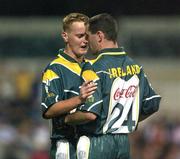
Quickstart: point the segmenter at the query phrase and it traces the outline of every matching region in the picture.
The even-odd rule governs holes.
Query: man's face
[[[86,31],[86,27],[84,23],[85,22],[73,22],[71,26],[70,27],[69,31],[67,33],[67,37],[68,37],[66,42],[68,46],[72,52],[72,53],[76,55],[74,56],[80,57],[87,53],[88,48],[88,44]]]
[[[93,34],[89,31],[87,31],[88,36],[88,40],[90,52],[92,52],[92,54],[94,54],[98,53],[99,49],[98,42],[98,35],[97,34]]]

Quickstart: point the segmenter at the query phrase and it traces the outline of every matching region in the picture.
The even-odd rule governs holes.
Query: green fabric
[[[117,48],[113,49],[106,49],[102,50],[96,60],[93,61],[92,68],[97,74],[101,80],[98,81],[100,86],[93,95],[96,96],[100,91],[103,102],[97,107],[102,111],[95,121],[87,124],[81,125],[78,128],[79,134],[89,136],[90,142],[89,159],[130,159],[130,149],[128,137],[128,134],[136,130],[138,124],[139,116],[144,115],[150,115],[158,110],[161,97],[155,93],[150,84],[141,66],[129,57],[127,55],[123,50],[123,48]],[[85,105],[81,110],[93,112],[89,107]]]
[[[90,137],[90,142],[91,142],[90,147],[89,158],[87,159],[130,159],[130,147],[129,143],[128,136],[127,134],[118,134],[114,135],[110,134],[105,134],[107,135],[103,135],[96,137]]]
[[[89,133],[97,135],[100,134],[115,133],[130,133],[136,130],[138,124],[139,116],[144,115],[150,115],[158,110],[161,97],[157,94],[155,92],[151,86],[145,74],[141,65],[140,65],[129,57],[127,55],[122,48],[111,48],[102,50],[97,58],[92,63],[92,69],[96,72],[100,79],[100,86],[94,94],[95,97],[97,92],[101,92],[103,103],[98,107],[101,111],[100,115],[95,122],[79,127],[79,131],[83,131],[84,136]],[[85,106],[81,109],[84,111],[86,110],[91,112],[91,109]]]
[[[81,72],[82,68],[85,63],[85,60],[81,63],[76,62],[75,60],[63,52],[64,51],[60,49],[58,57],[53,60],[46,68],[43,73],[42,86],[42,102],[41,106],[43,115],[52,105],[62,100],[65,100],[75,96],[79,95],[79,87],[82,83]],[[64,124],[63,121],[64,116],[58,116],[60,117],[52,118],[50,127],[52,128],[51,133],[51,139],[58,139],[67,138],[65,139],[73,138],[75,135],[74,130],[75,132],[74,127],[70,126]]]

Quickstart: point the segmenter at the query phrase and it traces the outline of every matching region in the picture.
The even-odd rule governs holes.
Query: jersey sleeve
[[[85,103],[78,108],[78,110],[82,111],[86,111],[91,112],[95,114],[100,116],[101,111],[102,107],[101,86],[100,79],[93,69],[92,65],[91,64],[87,62],[84,66],[82,70],[82,74],[81,75],[82,79],[82,83],[88,80],[92,80],[92,81],[97,83],[97,88],[93,94],[87,99]]]
[[[143,70],[141,70],[141,80],[140,87],[142,95],[141,101],[142,99],[142,105],[140,115],[150,115],[157,111],[158,111],[161,98],[161,96],[155,92],[148,80],[146,75],[145,74]]]
[[[63,96],[63,88],[61,76],[57,69],[56,70],[56,66],[52,65],[54,66],[48,66],[43,73],[42,78],[42,83],[41,87],[42,91],[42,103],[41,101],[42,111],[43,115],[53,104],[61,100],[62,100]]]

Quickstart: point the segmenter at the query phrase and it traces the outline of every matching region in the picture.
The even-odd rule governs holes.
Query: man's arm
[[[69,99],[60,101],[52,105],[47,111],[44,115],[45,118],[50,118],[58,116],[66,113],[71,111],[73,109],[77,107],[77,105],[81,104],[83,100],[78,96],[74,96],[76,97],[73,97]]]
[[[80,104],[84,103],[88,97],[92,95],[97,87],[95,83],[92,83],[92,81],[88,81],[84,83],[83,84],[81,87],[80,95],[78,96],[73,97],[69,99],[63,100],[56,103],[51,106],[44,115],[45,118],[50,118],[58,116],[66,113],[71,111],[71,110],[75,108]]]
[[[142,68],[141,71],[140,76],[142,93],[143,97],[142,104],[139,117],[139,122],[140,122],[146,119],[159,110],[160,100],[161,102],[161,96],[155,92],[148,80],[147,77],[144,72]]]
[[[85,102],[83,107],[79,108],[81,109],[71,114],[66,115],[65,119],[65,123],[71,125],[78,125],[87,123],[95,120],[99,114],[101,110],[101,102],[102,104],[101,95],[100,97],[101,93],[100,92],[101,88],[99,85],[98,88],[96,90],[95,94],[93,96],[93,101],[92,103],[87,101]]]
[[[77,125],[84,124],[88,122],[93,121],[95,120],[97,116],[93,113],[87,112],[75,111],[77,112],[67,115],[66,114],[65,121],[63,121],[67,124],[72,125]]]

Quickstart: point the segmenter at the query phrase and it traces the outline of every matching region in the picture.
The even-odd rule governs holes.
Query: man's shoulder
[[[58,56],[54,57],[49,61],[51,62],[47,62],[49,63],[45,66],[44,72],[45,71],[49,69],[54,69],[58,66],[55,64],[59,63],[57,62],[59,58]]]

